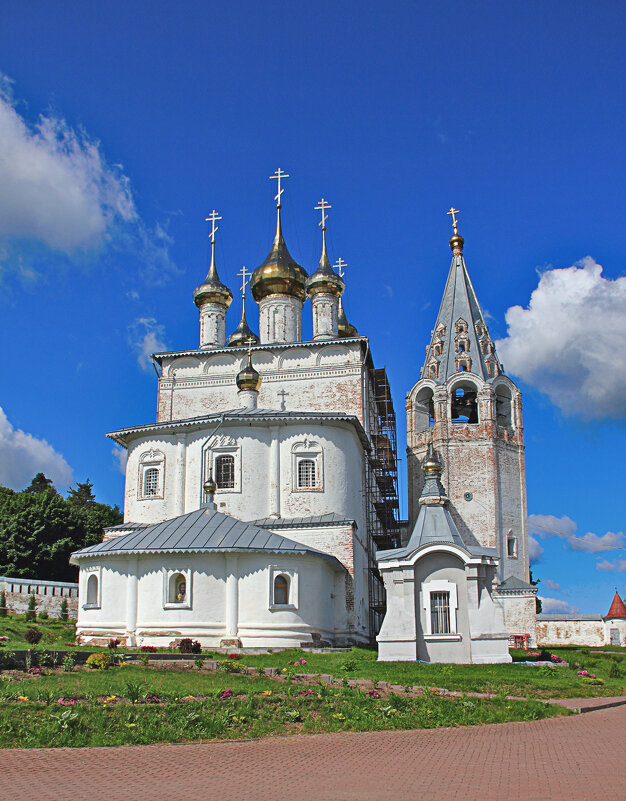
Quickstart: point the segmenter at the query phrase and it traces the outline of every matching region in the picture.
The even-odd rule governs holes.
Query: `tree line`
[[[57,491],[52,481],[39,472],[22,492],[0,486],[0,575],[11,577],[58,581],[77,581],[78,568],[68,563],[72,552],[101,541],[104,527],[118,525],[124,520],[117,504],[113,507],[97,502],[89,479],[70,488],[66,499]]]

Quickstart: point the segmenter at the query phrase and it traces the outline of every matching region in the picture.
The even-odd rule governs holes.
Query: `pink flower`
[[[229,688],[228,688],[222,692],[220,696],[221,699],[226,699],[231,698],[235,696],[235,693]]]
[[[382,697],[380,693],[376,690],[372,689],[366,693],[367,696],[373,698],[380,698]]]
[[[300,665],[305,665],[307,663],[305,659],[303,657],[300,662],[302,664]]]

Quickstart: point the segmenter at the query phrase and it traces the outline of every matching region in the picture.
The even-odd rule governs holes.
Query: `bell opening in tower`
[[[471,382],[463,382],[458,384],[452,389],[451,406],[451,421],[455,424],[475,424],[479,422],[478,410],[477,393],[476,387]]]

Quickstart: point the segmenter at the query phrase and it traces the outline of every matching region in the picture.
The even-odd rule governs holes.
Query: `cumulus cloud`
[[[551,579],[547,579],[543,580],[543,582],[544,586],[548,589],[549,589],[553,591],[558,591],[560,590],[560,586],[558,583]]]
[[[611,561],[605,559],[603,560],[598,560],[596,564],[596,570],[606,572],[610,572],[614,571],[618,572],[622,572],[626,571],[626,559],[618,559],[611,562]]]
[[[0,406],[0,484],[15,490],[20,490],[28,486],[36,473],[43,472],[61,490],[70,486],[73,480],[73,471],[63,457],[46,441],[13,427],[2,408]]]
[[[18,112],[19,104],[12,98],[10,81],[0,74],[0,260],[5,267],[10,267],[27,279],[36,273],[35,263],[44,263],[45,254],[51,252],[66,257],[66,262],[80,256],[83,264],[85,254],[91,251],[122,250],[136,254],[148,270],[153,264],[162,276],[164,268],[171,273],[175,269],[169,255],[170,242],[166,231],[158,225],[152,229],[141,220],[135,207],[128,178],[120,166],[107,163],[98,141],[71,127],[61,118],[52,114],[42,115],[32,124]]]
[[[127,459],[128,454],[126,449],[116,445],[112,449],[112,454],[117,465],[121,473],[125,475],[126,471],[126,467]]]
[[[575,614],[579,612],[579,608],[565,601],[558,599],[540,596],[538,596],[542,602],[542,611],[545,613],[554,613]]]
[[[164,341],[165,331],[164,326],[157,323],[154,318],[143,317],[136,320],[128,327],[128,334],[130,343],[137,353],[137,360],[141,368],[149,372],[151,369],[151,357],[153,353],[167,350],[167,346]]]
[[[626,414],[626,276],[612,280],[602,277],[602,268],[592,257],[586,257],[575,265],[564,269],[550,269],[541,274],[537,288],[532,293],[528,307],[513,306],[506,313],[508,336],[495,344],[500,356],[508,370],[550,397],[551,401],[565,414],[589,419],[624,418]]]
[[[543,546],[533,537],[529,535],[528,542],[529,559],[532,564],[537,563],[540,559],[544,551]]]
[[[590,531],[582,536],[576,535],[577,523],[567,516],[558,517],[551,515],[532,514],[528,516],[528,526],[529,536],[529,543],[536,537],[543,539],[556,536],[565,540],[564,546],[569,549],[591,553],[596,553],[607,550],[626,548],[626,537],[623,532],[608,532],[600,536]],[[535,538],[535,544],[543,550]],[[532,544],[531,546],[531,560],[532,558]]]

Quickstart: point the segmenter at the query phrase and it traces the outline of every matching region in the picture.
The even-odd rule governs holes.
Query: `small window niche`
[[[307,439],[297,442],[292,446],[292,490],[296,492],[323,491],[324,487],[323,478],[323,452],[318,442]]]
[[[279,566],[273,566],[270,570],[269,603],[270,610],[292,609],[296,609],[298,605],[298,577],[296,571],[283,569]]]
[[[191,609],[191,571],[187,569],[184,570],[168,570],[164,571],[164,608],[169,609]]]
[[[162,499],[164,496],[165,472],[165,456],[160,450],[152,450],[141,454],[139,462],[138,498],[142,500]]]
[[[85,602],[82,609],[96,609],[101,607],[101,572],[100,568],[85,568],[84,584]]]
[[[513,534],[510,530],[507,536],[507,558],[518,558],[518,542],[517,537],[513,535]]]
[[[455,384],[451,391],[451,413],[450,417],[453,424],[475,424],[479,422],[477,394],[477,390],[475,385],[468,381],[464,381]]]

